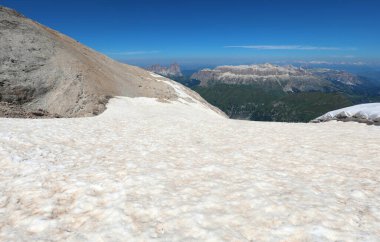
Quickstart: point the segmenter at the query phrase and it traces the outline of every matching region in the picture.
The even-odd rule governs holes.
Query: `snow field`
[[[164,103],[148,98],[117,98],[111,99],[107,111],[96,117],[87,118],[34,120],[16,119],[0,119],[0,241],[52,240],[57,241],[145,241],[149,240],[170,241],[261,241],[265,240],[314,241],[380,241],[380,127],[362,124],[334,122],[315,124],[270,123],[229,120],[192,103],[178,102]]]

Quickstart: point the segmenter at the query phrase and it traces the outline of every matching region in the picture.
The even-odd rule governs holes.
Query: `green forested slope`
[[[220,84],[207,87],[196,86],[192,88],[209,102],[222,110],[232,118],[266,121],[301,122],[307,122],[329,111],[352,105],[354,104],[353,98],[346,94],[337,92],[333,93],[315,92],[308,92],[290,93],[284,92],[278,87],[270,87],[259,85],[235,85]]]

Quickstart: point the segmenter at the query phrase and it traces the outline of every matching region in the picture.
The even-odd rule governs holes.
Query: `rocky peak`
[[[148,67],[146,69],[155,73],[161,75],[168,77],[179,77],[183,76],[179,64],[175,63],[173,63],[167,67],[165,66],[161,66],[160,64],[156,64]]]

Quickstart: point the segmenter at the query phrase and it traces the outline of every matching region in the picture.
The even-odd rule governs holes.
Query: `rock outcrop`
[[[166,77],[182,77],[183,75],[181,71],[180,67],[177,63],[173,63],[168,67],[162,66],[158,64],[153,65],[146,68],[146,70],[151,71],[157,74],[162,75]]]

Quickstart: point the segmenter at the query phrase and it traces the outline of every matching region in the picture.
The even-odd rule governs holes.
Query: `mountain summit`
[[[113,96],[146,97],[156,98],[162,100],[177,100],[181,95],[178,90],[186,94],[192,101],[199,102],[211,108],[199,95],[168,79],[160,77],[152,76],[152,73],[140,68],[117,62],[99,53],[60,33],[27,18],[13,10],[0,6],[0,32],[1,36],[0,47],[0,62],[1,66],[0,77],[0,116],[13,117],[48,116],[75,117],[96,115],[104,111],[108,99]]]
[[[168,77],[182,77],[183,75],[181,71],[180,67],[177,63],[173,63],[168,67],[162,66],[158,64],[153,65],[146,68],[146,69],[155,73],[161,75]]]

